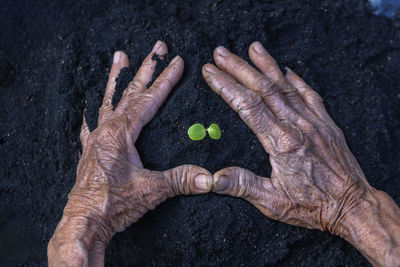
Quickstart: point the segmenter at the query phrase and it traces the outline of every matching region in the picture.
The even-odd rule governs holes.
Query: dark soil
[[[145,167],[156,170],[164,170],[184,163],[197,164],[213,172],[227,166],[236,165],[245,167],[260,175],[268,176],[270,169],[268,158],[255,136],[223,100],[209,89],[201,75],[201,65],[212,60],[212,50],[220,44],[247,59],[247,48],[252,41],[260,40],[282,66],[289,66],[301,75],[324,98],[328,111],[343,130],[349,145],[372,185],[385,191],[400,204],[400,21],[373,15],[365,1],[326,0],[316,1],[287,0],[249,1],[152,1],[57,1],[1,0],[0,14],[0,265],[46,265],[46,245],[59,220],[74,182],[80,148],[79,133],[84,107],[88,107],[86,115],[92,129],[96,126],[96,113],[103,95],[113,51],[123,49],[131,58],[131,71],[126,69],[118,82],[120,90],[126,85],[156,40],[161,39],[168,44],[171,56],[180,55],[185,59],[185,74],[156,116],[142,131],[137,146]],[[244,200],[207,193],[208,195],[176,197],[163,203],[125,231],[114,236],[106,252],[107,265],[168,266],[199,266],[208,265],[245,266],[284,266],[291,265],[310,266],[361,266],[369,264],[352,246],[336,236],[291,226],[268,219]],[[207,138],[200,142],[191,142],[186,135],[187,128],[196,121],[205,124],[218,123],[223,131],[222,137],[218,142]]]

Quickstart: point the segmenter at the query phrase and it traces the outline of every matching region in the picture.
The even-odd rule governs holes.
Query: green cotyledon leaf
[[[207,130],[209,135],[212,139],[220,139],[221,135],[221,131],[218,125],[214,123],[212,124],[211,124]]]
[[[189,128],[187,132],[190,139],[196,141],[198,141],[204,139],[206,135],[206,131],[205,127],[201,124],[199,123],[195,123],[197,124],[194,124],[190,127]]]

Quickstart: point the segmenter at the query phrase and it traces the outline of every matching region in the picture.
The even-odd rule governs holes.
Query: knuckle
[[[336,125],[332,127],[331,130],[333,137],[337,139],[343,139],[345,138],[344,135],[343,131],[338,127]]]
[[[337,141],[341,141],[345,138],[343,132],[338,126],[330,124],[325,124],[327,125],[322,126],[320,131],[321,131],[322,134],[327,140],[332,142]]]
[[[305,94],[306,97],[310,103],[316,104],[320,105],[323,104],[323,100],[321,96],[319,94],[312,90],[307,90]]]
[[[287,84],[283,83],[283,85],[280,89],[280,92],[285,96],[292,101],[296,101],[298,99],[298,95],[297,91],[294,87],[289,84]]]
[[[302,120],[301,125],[301,127],[304,132],[312,135],[318,132],[317,127],[313,124],[306,120]]]
[[[245,62],[247,61],[240,59],[238,59],[234,61],[233,67],[239,72],[245,71],[249,66],[248,62]]]
[[[129,83],[128,86],[127,91],[126,89],[126,94],[128,94],[135,91],[139,90],[145,86],[140,80],[136,79],[135,79]]]
[[[107,122],[104,126],[97,130],[97,133],[95,138],[95,142],[100,145],[107,144],[112,144],[121,139],[122,129],[119,125],[115,120],[111,120]]]
[[[154,65],[156,61],[151,58],[153,57],[151,57],[147,59],[143,62],[142,66],[141,66],[143,71],[145,72],[149,70],[151,70],[155,67],[152,66]],[[149,59],[151,60],[148,60]]]
[[[282,153],[292,153],[297,151],[302,147],[304,142],[303,142],[301,134],[299,131],[294,130],[290,129],[292,130],[287,130],[282,133],[278,138],[277,144],[278,146],[278,151]]]
[[[172,88],[173,88],[174,84],[170,78],[166,77],[159,77],[161,78],[157,79],[151,87],[163,90],[168,90]]]
[[[252,193],[253,193],[254,183],[254,177],[250,175],[248,175],[244,172],[242,170],[239,174],[236,185],[234,189],[235,192],[237,197],[246,198],[251,197]]]
[[[110,105],[102,105],[99,110],[99,117],[102,117],[107,115],[111,113],[112,113],[113,109],[112,111],[112,106]]]
[[[238,106],[239,112],[244,112],[248,111],[252,112],[256,110],[263,104],[263,100],[261,96],[254,92],[249,90],[246,90],[242,95]]]
[[[169,184],[170,194],[169,196],[177,195],[181,195],[181,194],[185,195],[190,193],[191,191],[189,180],[189,178],[191,167],[190,165],[182,165],[182,166],[172,169],[163,176],[167,176],[166,182]]]
[[[217,87],[220,94],[225,94],[226,92],[231,90],[231,88],[235,86],[235,84],[232,80],[228,80],[228,81],[222,84],[221,86]]]
[[[276,61],[272,58],[268,58],[265,63],[265,70],[267,73],[276,74],[277,72],[277,65]]]
[[[134,107],[133,110],[136,110],[138,114],[144,114],[141,112],[148,112],[155,108],[154,103],[155,96],[155,92],[152,92],[146,91],[140,95],[136,100],[135,102],[131,104],[131,107]]]
[[[174,84],[170,78],[165,78],[163,79],[162,80],[160,86],[162,86],[164,88],[168,88],[168,89],[173,87],[174,85]]]
[[[271,81],[267,78],[261,75],[257,75],[254,79],[254,82],[256,90],[260,90],[264,91],[273,87],[273,82]]]

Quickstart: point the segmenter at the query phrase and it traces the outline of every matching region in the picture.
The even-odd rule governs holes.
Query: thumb
[[[229,167],[219,171],[214,174],[214,179],[213,183],[212,192],[220,194],[225,194],[230,195],[234,197],[238,197],[243,198],[249,201],[259,199],[260,195],[265,187],[267,187],[271,185],[270,179],[264,178],[256,175],[252,172],[246,169],[238,167]]]
[[[173,195],[177,195],[198,194],[210,192],[212,185],[213,177],[211,173],[205,169],[198,166],[192,165],[182,165],[172,169],[164,171],[163,173],[171,190]]]
[[[240,197],[248,201],[269,218],[282,221],[289,223],[294,224],[285,219],[288,212],[291,208],[291,202],[286,196],[276,189],[272,183],[271,179],[258,176],[246,169],[238,167],[229,167],[224,169],[223,169],[214,174],[214,181],[212,191],[219,194],[227,194],[236,197]]]

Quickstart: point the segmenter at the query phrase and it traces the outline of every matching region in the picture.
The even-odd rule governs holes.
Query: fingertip
[[[267,52],[263,45],[258,41],[256,41],[252,43],[249,47],[249,53],[250,55],[253,51],[254,52],[257,54],[265,54]]]
[[[188,181],[188,182],[192,184],[192,188],[191,193],[197,194],[210,192],[212,187],[213,181],[213,175],[207,170],[201,167],[194,165],[187,165],[185,166],[189,168]]]
[[[237,167],[229,167],[224,169],[223,169],[216,172],[213,176],[213,184],[212,191],[218,193],[223,193],[228,191],[229,187],[229,180],[231,179],[233,172],[236,168]]]
[[[184,67],[184,61],[182,57],[178,55],[174,57],[169,64],[169,66],[175,66]]]
[[[286,72],[285,76],[289,76],[293,74],[294,73],[290,68],[285,66],[284,68]]]
[[[127,55],[122,51],[116,51],[113,56],[113,65],[117,65],[116,64],[122,67],[129,66],[129,59]]]
[[[113,64],[118,64],[121,56],[122,51],[121,53],[121,51],[117,51],[114,53],[113,60]]]
[[[209,172],[205,170],[206,171],[202,172],[195,176],[194,181],[194,186],[197,188],[198,192],[196,193],[203,193],[210,192],[212,188],[213,184],[213,176]]]
[[[298,84],[296,83],[302,82],[302,80],[300,76],[299,76],[293,71],[288,67],[285,67],[286,72],[285,76],[289,83],[296,87]]]
[[[183,58],[178,55],[173,58],[169,64],[168,67],[172,72],[170,72],[170,80],[173,81],[173,86],[175,86],[178,82],[181,77],[182,77],[184,69],[184,62]]]
[[[220,175],[214,176],[212,188],[212,191],[216,193],[225,193],[227,190],[229,186],[229,178],[223,174],[218,174]]]
[[[261,44],[258,40],[256,41],[255,41],[251,43],[249,48],[251,48],[258,43]]]
[[[151,53],[154,54],[154,53],[161,56],[167,54],[168,52],[168,48],[165,42],[158,40],[153,47]]]
[[[216,63],[217,63],[222,60],[226,57],[230,55],[230,53],[228,49],[227,49],[223,46],[219,46],[214,50],[213,55],[214,59]]]
[[[214,183],[217,182],[219,181],[217,180],[221,177],[220,176],[224,175],[224,173],[227,168],[223,169],[222,169],[218,171],[213,174],[214,179]]]
[[[203,64],[202,71],[203,76],[205,76],[209,74],[216,74],[218,70],[217,67],[212,64],[208,63],[204,65]]]
[[[210,192],[213,184],[213,177],[211,173],[207,170],[201,167],[194,165],[182,165],[175,168],[168,170],[164,172],[168,178],[171,188],[175,195],[179,195],[181,194],[185,195],[190,194],[200,194]]]

